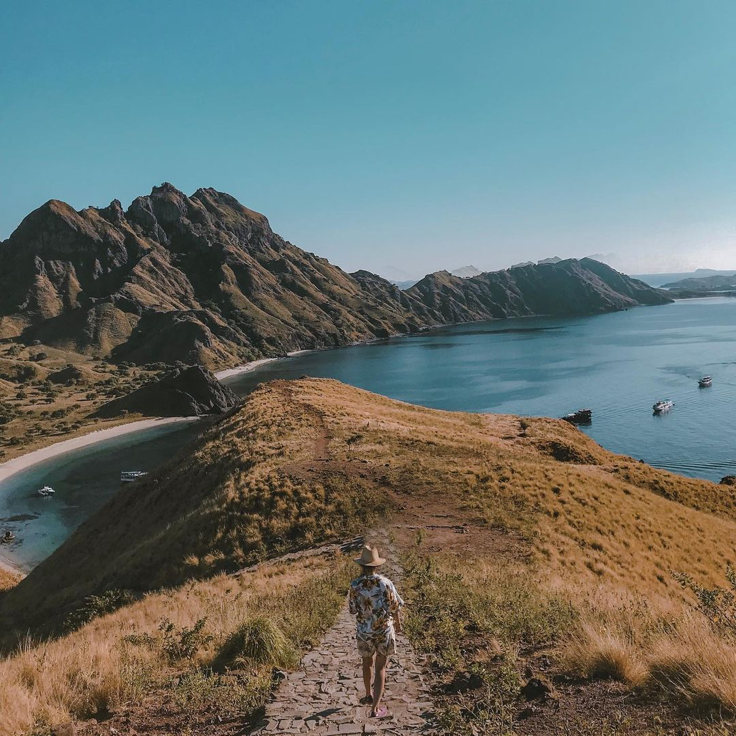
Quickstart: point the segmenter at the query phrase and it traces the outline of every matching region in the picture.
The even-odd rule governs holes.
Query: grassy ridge
[[[225,572],[282,551],[311,545],[372,523],[393,525],[406,547],[408,529],[425,528],[429,542],[409,561],[410,623],[418,644],[434,655],[445,685],[461,674],[499,684],[500,691],[487,686],[483,700],[450,690],[440,698],[446,723],[460,734],[478,723],[493,729],[518,728],[515,709],[526,665],[544,655],[551,671],[587,682],[597,704],[610,691],[594,689],[602,676],[623,696],[630,691],[647,698],[676,699],[694,709],[714,706],[726,715],[733,708],[735,641],[693,609],[694,597],[672,573],[685,573],[707,588],[727,585],[725,572],[735,553],[734,489],[676,476],[604,450],[569,424],[552,420],[435,411],[394,401],[329,380],[305,379],[260,386],[239,412],[210,429],[200,442],[153,477],[122,492],[45,563],[1,600],[0,611],[8,620],[48,622],[49,617],[77,607],[84,596],[117,588],[143,590],[192,582],[198,590]],[[605,733],[645,733],[619,723]],[[654,725],[661,714],[652,711],[640,722]],[[199,619],[190,617],[174,626],[193,627]],[[584,718],[589,703],[578,701],[579,715]],[[623,714],[634,723],[640,715],[630,709]],[[212,600],[230,600],[213,589]],[[465,659],[478,669],[465,673]]]

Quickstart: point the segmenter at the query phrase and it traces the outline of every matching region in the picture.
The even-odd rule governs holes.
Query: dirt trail
[[[259,736],[307,733],[317,736],[338,736],[364,733],[403,736],[407,734],[434,734],[433,724],[434,716],[428,685],[425,680],[426,664],[415,652],[405,636],[398,635],[398,653],[391,658],[387,672],[385,703],[389,710],[390,718],[378,720],[370,718],[370,707],[358,703],[364,692],[360,664],[355,645],[355,618],[349,614],[346,604],[332,628],[328,631],[318,648],[305,655],[298,671],[288,674],[275,693],[272,702],[266,707],[266,720],[253,732]],[[370,534],[369,541],[377,545],[388,560],[384,571],[401,588],[401,570],[396,553],[385,534]]]

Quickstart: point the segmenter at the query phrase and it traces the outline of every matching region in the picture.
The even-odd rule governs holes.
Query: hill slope
[[[565,316],[594,314],[625,309],[642,304],[667,304],[671,299],[662,293],[603,264],[589,259],[571,260],[517,266],[507,270],[485,273],[469,278],[460,278],[445,271],[430,274],[405,292],[441,315],[444,322],[459,322],[520,316],[543,315]]]
[[[54,642],[29,645],[0,663],[0,726],[57,722],[62,718],[105,718],[105,725],[88,722],[88,736],[132,728],[141,732],[185,732],[196,712],[195,732],[215,736],[246,731],[274,681],[273,667],[285,667],[282,649],[266,660],[242,658],[224,677],[216,664],[243,630],[267,632],[278,626],[294,658],[330,625],[342,605],[351,562],[278,561],[259,572],[241,571],[250,562],[360,530],[383,549],[390,541],[401,550],[405,573],[399,589],[408,602],[406,631],[435,667],[427,674],[445,734],[513,732],[533,736],[560,733],[600,734],[602,725],[623,736],[662,733],[732,734],[736,709],[736,673],[733,639],[692,609],[672,570],[689,574],[706,586],[722,585],[736,534],[736,490],[667,473],[604,450],[571,425],[556,420],[441,412],[394,401],[329,380],[307,379],[263,385],[236,413],[220,422],[155,476],[125,489],[20,584],[0,597],[0,631],[13,647],[17,630],[44,633],[73,611],[77,621],[98,618]],[[193,654],[181,654],[178,641],[194,645]],[[104,595],[81,604],[90,592]],[[705,711],[712,720],[691,720]],[[241,569],[235,577],[216,573]]]
[[[27,216],[6,242],[0,244],[0,337],[14,337],[88,355],[140,363],[180,361],[220,367],[297,350],[347,344],[354,341],[412,332],[438,323],[534,314],[594,314],[642,304],[666,304],[668,297],[595,261],[565,261],[461,279],[442,272],[427,277],[406,292],[366,270],[349,275],[324,259],[299,249],[273,232],[266,217],[245,207],[228,194],[200,188],[190,198],[167,183],[136,199],[125,212],[117,199],[105,208],[89,207],[78,212],[65,203],[53,199]]]
[[[662,576],[662,570],[681,570],[719,581],[736,537],[736,489],[674,475],[606,451],[566,422],[544,419],[521,420],[512,416],[441,412],[397,402],[329,380],[307,379],[291,382],[277,381],[258,388],[234,415],[223,420],[155,475],[125,488],[0,602],[0,615],[5,626],[44,626],[52,619],[57,621],[86,595],[114,588],[146,590],[240,567],[268,555],[357,530],[381,508],[415,498],[431,498],[464,509],[480,525],[535,529],[533,546],[549,571],[604,582],[614,588],[672,594],[678,584]],[[697,550],[709,549],[707,567]]]

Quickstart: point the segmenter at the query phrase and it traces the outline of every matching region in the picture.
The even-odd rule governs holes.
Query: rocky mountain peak
[[[50,346],[96,356],[139,363],[180,361],[218,367],[302,349],[334,346],[372,338],[414,332],[431,325],[534,314],[590,314],[669,300],[661,293],[597,263],[570,261],[461,278],[444,271],[429,275],[404,292],[380,277],[363,270],[350,275],[325,260],[298,248],[273,232],[265,216],[244,206],[230,195],[211,188],[200,188],[190,198],[168,182],[135,199],[125,212],[117,199],[104,208],[78,211],[55,199],[27,216],[0,251],[0,338],[37,339]]]

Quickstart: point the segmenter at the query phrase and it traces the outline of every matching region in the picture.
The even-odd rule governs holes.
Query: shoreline
[[[91,432],[87,434],[61,441],[19,456],[0,464],[0,482],[4,481],[16,474],[46,460],[62,455],[70,451],[92,445],[105,440],[151,428],[179,422],[189,422],[200,419],[198,417],[167,417],[163,418],[145,419]]]
[[[214,373],[215,378],[222,380],[253,371],[262,365],[314,351],[310,349],[304,349],[287,353],[286,356],[259,359],[231,368],[222,370]]]

